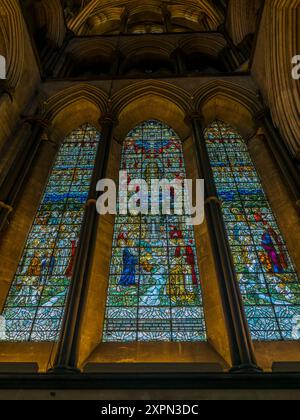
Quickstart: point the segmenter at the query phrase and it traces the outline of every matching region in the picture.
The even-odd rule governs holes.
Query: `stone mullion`
[[[197,157],[199,174],[205,179],[205,212],[208,225],[216,268],[222,299],[229,341],[232,364],[232,372],[243,372],[256,373],[260,371],[256,361],[255,355],[241,296],[232,255],[224,222],[220,199],[219,200],[211,166],[205,138],[199,113],[194,113],[189,117],[193,130],[195,152]]]

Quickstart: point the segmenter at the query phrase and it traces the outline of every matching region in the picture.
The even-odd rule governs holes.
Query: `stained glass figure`
[[[206,334],[201,292],[200,279],[197,260],[193,226],[187,225],[185,216],[171,215],[156,215],[117,216],[115,226],[103,340],[104,342],[165,341],[185,342],[206,340]],[[145,179],[150,187],[152,179],[185,179],[186,176],[181,142],[175,132],[158,121],[147,121],[132,131],[124,141],[121,164],[121,170],[128,171],[128,182],[134,179]]]
[[[246,145],[241,136],[231,126],[216,120],[206,131],[206,136],[208,149],[219,197],[222,201],[224,217],[233,257],[250,329],[254,340],[291,340],[300,338],[300,287],[299,280],[265,193],[255,167],[252,161]]]
[[[27,240],[25,248],[9,293],[7,298],[2,316],[2,333],[0,339],[12,341],[54,341],[58,339],[73,270],[75,255],[84,213],[84,205],[87,199],[100,135],[93,127],[87,124],[71,133],[64,141],[60,148],[46,187],[42,200]]]

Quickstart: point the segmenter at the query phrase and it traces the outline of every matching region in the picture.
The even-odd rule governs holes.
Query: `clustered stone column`
[[[48,42],[43,51],[41,57],[44,67],[44,77],[54,77],[54,70],[59,62],[71,40],[76,36],[70,29],[66,33],[65,38],[61,46],[53,46]]]
[[[300,208],[300,174],[280,134],[273,124],[269,110],[263,109],[255,115],[254,119],[258,126],[261,126],[264,130],[266,137],[267,142],[270,149],[276,161],[281,172],[282,176],[293,195],[296,205]]]
[[[166,4],[162,6],[162,11],[165,24],[165,29],[166,33],[170,33],[172,32],[172,28],[171,13]]]
[[[173,56],[176,64],[177,75],[182,75],[186,73],[186,61],[184,53],[181,48],[177,48],[172,54],[172,58]]]
[[[239,49],[234,43],[229,35],[227,30],[224,24],[223,24],[219,26],[218,30],[224,37],[227,43],[227,47],[221,54],[222,58],[224,62],[227,66],[229,71],[234,71],[239,67],[246,62],[249,57],[247,54],[243,54],[243,52],[239,50]]]
[[[113,131],[116,121],[112,115],[108,113],[101,118],[102,134],[100,144],[98,150],[87,203],[79,241],[69,295],[65,310],[65,314],[63,322],[61,335],[53,368],[49,371],[52,373],[79,373],[77,366],[81,324],[84,311],[92,258],[96,239],[96,235],[99,216],[96,210],[96,203],[98,196],[96,190],[96,186],[99,180],[105,178],[113,135]]]
[[[232,372],[245,373],[256,373],[261,371],[257,365],[252,342],[244,309],[233,260],[223,218],[221,203],[218,197],[206,144],[206,140],[204,134],[201,115],[195,111],[189,118],[193,130],[194,144],[198,165],[199,174],[205,179],[205,210],[215,263],[224,310],[229,341],[232,363]]]
[[[6,80],[1,80],[0,78],[0,96],[7,94],[10,99],[12,103],[13,101],[14,89],[8,85]]]
[[[0,233],[6,225],[8,216],[12,212],[20,192],[25,184],[26,178],[38,151],[45,131],[49,126],[49,122],[46,120],[35,116],[25,118],[22,125],[19,130],[24,134],[22,137],[22,145],[15,154],[14,160],[0,185]]]

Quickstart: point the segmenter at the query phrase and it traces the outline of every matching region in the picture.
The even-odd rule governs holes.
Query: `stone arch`
[[[109,8],[118,7],[126,9],[130,15],[131,10],[135,11],[138,10],[137,6],[135,2],[129,3],[125,0],[119,0],[115,3],[110,0],[104,0],[100,2],[97,0],[92,0],[69,22],[69,28],[78,34],[85,23],[90,17],[102,12],[104,10]],[[224,17],[219,8],[214,4],[213,6],[209,0],[201,0],[184,2],[183,4],[182,0],[176,0],[172,6],[172,13],[174,14],[177,9],[177,15],[182,16],[186,13],[204,13],[207,17],[209,23],[210,29],[215,30],[223,22]],[[157,11],[162,8],[167,6],[167,2],[159,0],[152,0],[150,11]]]
[[[214,120],[219,119],[227,122],[239,130],[246,139],[256,134],[257,128],[253,118],[255,114],[260,108],[260,106],[256,91],[242,84],[234,83],[226,81],[213,81],[204,85],[194,93],[195,108],[201,112],[204,118],[204,125],[208,125]]]
[[[189,101],[189,96],[186,91],[171,84],[151,81],[152,82],[143,82],[137,83],[121,90],[113,97],[112,101],[114,110],[119,119],[119,124],[115,131],[116,138],[120,141],[127,135],[130,130],[134,128],[137,124],[149,119],[156,119],[166,124],[174,129],[179,135],[183,139],[187,138],[190,132],[190,129],[185,121],[186,116],[191,108]]]
[[[133,40],[131,39],[123,43],[121,47],[121,51],[123,55],[130,58],[132,56],[136,54],[143,49],[147,49],[147,52],[152,51],[158,53],[158,51],[161,55],[170,56],[174,48],[174,46],[171,42],[153,37],[146,39],[146,40],[138,37]]]
[[[19,2],[16,0],[0,0],[0,54],[4,56],[6,60],[6,80],[4,81],[0,96],[0,111],[2,118],[0,129],[0,152],[5,158],[5,165],[12,157],[5,148],[8,144],[12,145],[16,139],[12,136],[18,124],[17,122],[21,112],[24,112],[24,108],[28,102],[28,98],[31,97],[39,82],[39,72],[38,67],[34,59],[34,53],[31,45],[29,35],[24,20]]]
[[[107,104],[107,96],[102,90],[91,85],[82,84],[82,85],[67,88],[55,94],[43,103],[40,112],[42,116],[50,122],[49,134],[54,141],[60,141],[69,133],[83,124],[88,122],[95,126],[95,128],[99,128],[99,122],[101,115],[105,112]]]
[[[146,48],[137,53],[133,57],[129,57],[124,61],[120,67],[121,74],[126,74],[129,76],[133,74],[141,74],[148,73],[152,74],[158,72],[161,74],[170,75],[174,74],[176,70],[176,66],[175,62],[167,56],[158,52],[152,51]]]
[[[49,1],[45,0],[42,0],[32,5],[36,11],[37,17],[41,16],[41,21],[43,18],[45,24],[46,36],[47,40],[53,45],[60,47],[63,43],[67,30],[65,23],[63,9],[60,0],[53,0]]]
[[[1,237],[0,252],[3,263],[1,270],[0,295],[0,308],[3,305],[12,279],[17,268],[29,230],[35,216],[57,152],[58,146],[69,133],[87,123],[93,125],[97,130],[101,131],[99,119],[105,111],[107,101],[102,91],[87,85],[81,85],[75,89],[69,88],[55,93],[40,105],[39,114],[41,118],[49,121],[49,126],[30,172],[26,186],[20,195],[20,199],[14,211],[10,225]],[[2,347],[1,360],[12,361],[17,360],[19,352],[23,353],[28,360],[39,364],[39,369],[45,372],[51,363],[53,344],[49,343],[18,343],[13,346],[15,351],[11,352],[11,343],[4,343]]]
[[[171,22],[182,27],[186,28],[188,30],[196,30],[194,31],[204,30],[208,28],[211,30],[216,30],[221,23],[222,17],[221,13],[215,5],[211,5],[206,1],[199,1],[194,4],[190,2],[177,2],[176,4],[168,6]]]
[[[217,71],[226,72],[226,67],[224,61],[221,57],[221,52],[225,49],[227,45],[226,41],[222,35],[218,33],[203,33],[185,37],[179,42],[179,47],[186,57],[185,60],[189,71],[194,66],[200,70],[200,68],[203,72],[206,66]]]
[[[121,72],[125,72],[137,67],[137,68],[145,62],[156,63],[164,68],[169,72],[175,72],[175,61],[172,60],[171,56],[174,46],[169,42],[165,40],[159,40],[155,37],[152,37],[146,40],[138,37],[136,39],[125,42],[121,45],[120,51],[125,59],[121,66]]]
[[[265,6],[257,42],[256,52],[253,63],[253,74],[259,84],[264,99],[271,111],[272,118],[275,126],[279,128],[280,132],[290,151],[296,158],[300,159],[300,144],[299,137],[300,121],[299,117],[300,101],[300,85],[298,80],[293,80],[291,74],[293,66],[291,62],[293,56],[299,54],[300,48],[299,25],[300,13],[298,1],[277,0],[275,1],[267,0]]]
[[[249,35],[255,33],[259,15],[260,10],[263,2],[260,0],[230,0],[228,8],[227,28],[232,38],[233,42],[237,45],[241,43]]]
[[[98,74],[105,73],[109,73],[111,67],[116,56],[116,51],[115,46],[112,42],[105,40],[85,38],[73,38],[68,45],[65,51],[64,57],[59,65],[60,69],[67,67],[69,76],[72,77],[77,74],[80,74],[88,69]],[[59,68],[57,68],[57,73],[60,73]]]
[[[111,32],[118,30],[122,22],[122,18],[124,13],[124,8],[115,6],[117,7],[109,7],[102,9],[100,9],[98,13],[96,8],[94,15],[93,14],[84,22],[79,31],[80,34],[85,35],[83,34],[90,35],[99,35]]]
[[[159,2],[155,1],[151,1],[146,4],[140,4],[136,3],[129,6],[128,21],[129,24],[134,24],[143,21],[148,20],[152,21],[163,22],[163,13],[161,8]]]
[[[226,42],[224,38],[221,34],[214,34],[207,33],[203,34],[199,34],[191,36],[186,37],[181,40],[179,46],[186,54],[190,54],[196,52],[217,57],[220,52],[226,47]]]
[[[7,77],[6,81],[8,88],[15,89],[19,83],[23,72],[25,52],[25,31],[23,18],[17,0],[1,0],[0,3],[1,12],[0,19],[2,22],[0,26],[0,53],[6,57],[7,71]]]
[[[160,360],[165,360],[177,362],[207,361],[220,363],[224,367],[231,364],[227,338],[220,298],[217,288],[215,273],[211,256],[209,239],[206,227],[201,226],[196,232],[197,254],[200,264],[200,270],[203,276],[203,281],[207,286],[205,292],[205,310],[208,320],[209,340],[196,346],[192,343],[183,343],[179,347],[177,343],[101,343],[101,335],[104,318],[106,301],[102,298],[107,295],[110,261],[113,241],[114,217],[110,215],[101,217],[98,229],[96,246],[94,254],[86,306],[82,327],[84,333],[80,339],[79,364],[83,369],[88,363],[121,363],[154,362],[158,360],[157,349],[160,348]],[[118,121],[118,125],[114,128],[114,139],[108,165],[108,178],[118,181],[123,141],[131,130],[148,120],[158,120],[175,131],[183,142],[183,148],[188,178],[197,178],[197,174],[191,136],[190,128],[186,121],[186,115],[193,109],[189,101],[189,96],[184,90],[165,83],[142,82],[131,86],[129,91],[126,87],[114,95],[112,99],[112,109]],[[210,269],[204,269],[208,265]]]

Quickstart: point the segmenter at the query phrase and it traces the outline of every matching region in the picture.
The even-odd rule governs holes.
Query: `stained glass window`
[[[84,213],[84,205],[87,199],[100,135],[91,125],[85,125],[67,137],[61,146],[51,173],[39,208],[27,240],[26,245],[7,299],[2,316],[1,339],[13,341],[56,341],[59,335],[72,274],[76,249]]]
[[[300,289],[299,280],[274,216],[262,187],[262,185],[245,143],[240,135],[228,125],[217,120],[206,131],[207,145],[219,196],[223,204],[223,212],[236,270],[243,298],[250,329],[254,340],[288,340],[299,339],[300,305]]]
[[[159,215],[117,216],[115,226],[103,340],[104,342],[163,341],[174,341],[178,342],[201,341],[206,339],[205,324],[202,303],[200,280],[196,252],[193,226],[187,225],[185,216]],[[121,169],[128,171],[128,181],[135,179],[144,179],[150,185],[152,179],[182,179],[186,177],[181,141],[173,130],[156,121],[147,121],[132,131],[124,141],[121,165]]]

